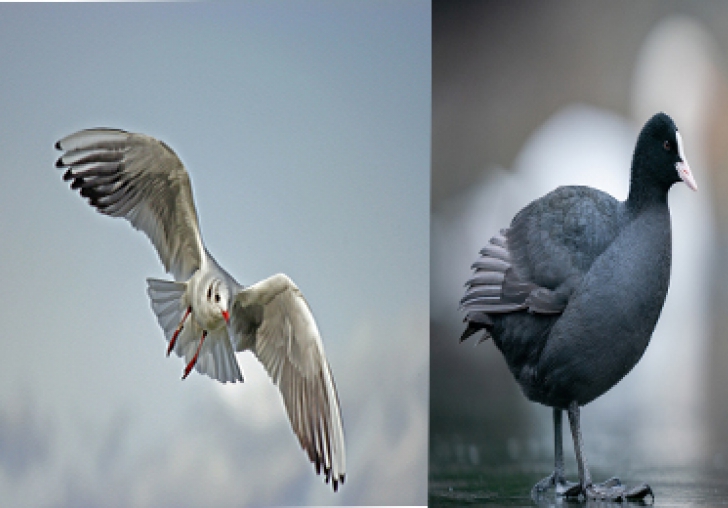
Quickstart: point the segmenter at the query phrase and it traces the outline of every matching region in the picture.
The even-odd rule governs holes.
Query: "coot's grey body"
[[[692,189],[697,189],[682,149],[682,140],[672,120],[663,113],[654,116],[643,128],[635,148],[629,198],[623,203],[603,192],[587,187],[561,187],[528,205],[517,214],[509,227],[490,240],[473,266],[475,270],[461,303],[468,325],[462,339],[484,329],[484,338],[492,337],[526,396],[531,400],[553,407],[557,438],[557,461],[555,474],[537,486],[537,492],[554,485],[563,493],[617,499],[627,496],[643,497],[652,491],[646,485],[630,491],[612,481],[606,486],[592,486],[585,463],[580,465],[580,486],[569,486],[563,478],[563,461],[560,455],[561,410],[568,409],[580,458],[579,409],[610,389],[634,367],[646,349],[664,303],[669,284],[671,257],[671,232],[667,193],[672,184],[683,179]]]
[[[630,371],[645,351],[666,296],[670,269],[670,218],[666,203],[656,205],[638,214],[630,213],[626,205],[603,193],[584,187],[562,187],[535,202],[516,217],[506,237],[514,258],[513,269],[519,279],[532,281],[542,288],[562,289],[561,298],[569,301],[561,314],[541,314],[526,311],[493,315],[492,335],[528,398],[546,405],[566,409],[573,400],[584,406],[608,390]],[[555,241],[548,237],[550,249],[532,248],[522,239],[545,222],[563,224],[563,235]],[[539,267],[520,276],[518,265]],[[588,235],[581,233],[586,227],[593,233]],[[583,340],[570,340],[578,334]],[[538,223],[535,227],[529,227],[531,221]],[[603,367],[594,370],[596,363]],[[567,239],[560,246],[557,241]]]

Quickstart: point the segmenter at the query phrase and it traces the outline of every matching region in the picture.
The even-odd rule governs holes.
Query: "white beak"
[[[694,191],[698,191],[698,188],[691,171],[689,166],[686,161],[676,163],[676,169],[680,177],[687,186]]]
[[[677,131],[676,135],[678,147],[678,153],[682,161],[676,163],[676,170],[682,180],[688,187],[694,191],[698,190],[697,184],[693,176],[689,165],[684,153],[681,134]]]

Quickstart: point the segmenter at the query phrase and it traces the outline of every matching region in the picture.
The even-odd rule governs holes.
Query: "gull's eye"
[[[215,296],[215,302],[218,303],[220,302],[220,295],[216,293]]]
[[[210,300],[212,295],[212,286],[211,286],[209,287],[208,288],[207,295],[207,299]]]
[[[671,151],[672,147],[672,146],[669,140],[665,140],[663,144],[663,148],[667,151]]]

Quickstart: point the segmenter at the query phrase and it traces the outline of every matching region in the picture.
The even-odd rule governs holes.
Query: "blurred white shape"
[[[626,199],[629,186],[629,169],[638,130],[634,125],[614,113],[586,105],[574,104],[558,112],[537,129],[524,146],[514,163],[514,170],[532,192],[522,206],[562,185],[586,185],[602,190],[621,200]]]
[[[718,59],[719,52],[712,37],[702,24],[692,18],[681,15],[667,18],[655,26],[646,39],[637,57],[633,76],[632,95],[632,109],[634,118],[639,122],[644,122],[657,111],[663,110],[672,116],[684,136],[702,134],[712,103],[715,98],[718,76],[715,64]],[[685,125],[689,125],[693,129],[689,132]]]
[[[242,426],[254,429],[256,433],[280,426],[287,427],[288,424],[282,398],[276,386],[270,382],[270,378],[260,362],[250,352],[244,352],[236,355],[244,380],[243,384],[230,384],[214,383],[213,387],[216,393],[230,410],[236,422]]]

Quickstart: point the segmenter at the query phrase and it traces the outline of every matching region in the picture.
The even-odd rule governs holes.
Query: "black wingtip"
[[[333,488],[334,492],[337,492],[340,485],[344,486],[345,480],[345,475],[343,474],[337,478],[333,478],[332,483]]]
[[[61,143],[60,139],[59,142],[58,140],[54,145],[55,149],[58,150],[62,150]]]
[[[59,157],[56,162],[55,164],[56,168],[62,168],[66,167],[62,160],[62,157]]]
[[[80,194],[84,197],[93,197],[93,192],[89,189],[83,187],[85,180],[79,177],[80,178],[75,178],[71,184],[71,189],[75,190],[81,188]]]

